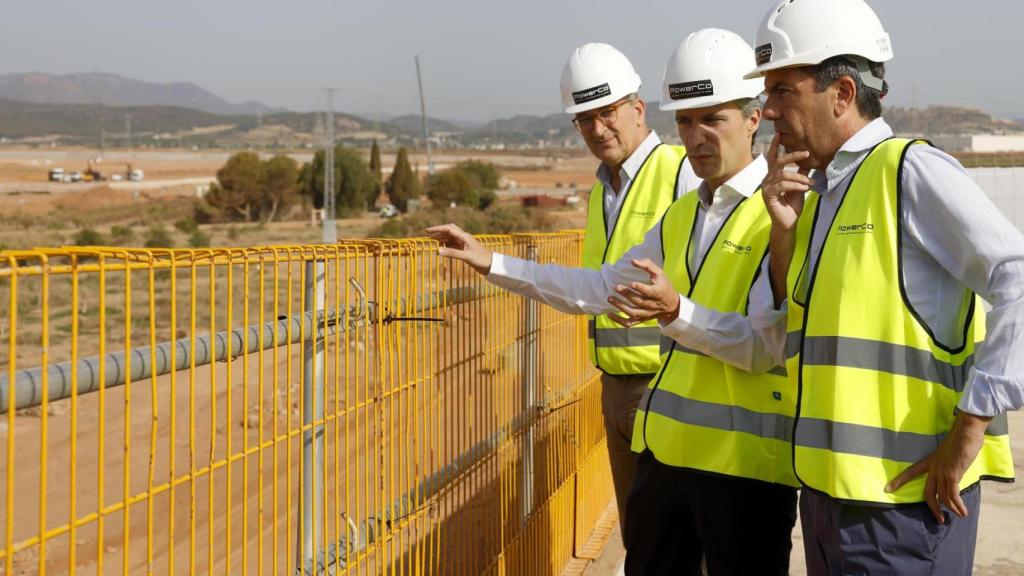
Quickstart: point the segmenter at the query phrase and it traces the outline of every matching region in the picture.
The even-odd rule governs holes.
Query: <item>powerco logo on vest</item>
[[[870,223],[863,223],[859,224],[839,224],[836,228],[836,232],[841,235],[852,235],[873,234],[874,229],[874,225]]]
[[[572,93],[573,100],[576,105],[593,101],[604,97],[610,95],[610,86],[606,83],[601,85]]]
[[[633,210],[629,212],[629,217],[634,217],[647,219],[654,218],[657,214],[653,211],[649,211]]]
[[[743,245],[737,244],[727,239],[722,241],[722,246],[726,251],[731,252],[737,254],[748,254],[752,252],[752,245]]]
[[[714,95],[714,89],[711,79],[705,79],[705,80],[677,83],[669,85],[669,95],[672,100],[679,100]]]
[[[770,61],[773,53],[773,48],[771,43],[758,46],[755,50],[756,65],[760,66]]]

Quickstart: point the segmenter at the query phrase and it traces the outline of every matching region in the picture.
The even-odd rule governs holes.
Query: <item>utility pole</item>
[[[418,85],[421,108],[421,112],[423,135],[426,147],[427,157],[427,170],[429,175],[434,174],[434,165],[432,160],[430,140],[427,119],[420,66],[419,56],[416,54],[415,59]]]
[[[125,124],[126,144],[128,149],[128,153],[129,161],[133,159],[132,127],[131,122],[131,115],[126,113],[125,120]]]
[[[312,427],[313,423],[324,418],[324,393],[326,364],[325,347],[326,334],[319,336],[315,327],[304,344],[304,364],[302,396],[303,408],[303,427],[312,426],[302,436],[302,490],[299,496],[296,569],[303,574],[307,562],[313,563],[316,557],[317,545],[325,535],[317,533],[322,524],[324,510],[318,504],[323,502],[325,454],[323,425]],[[335,217],[334,122],[333,116],[335,88],[322,88],[326,98],[326,118],[323,239],[323,244],[335,244],[337,240]],[[326,304],[325,262],[319,257],[305,263],[304,284],[307,305],[318,320],[325,314]]]
[[[334,96],[337,90],[333,88],[322,88],[326,98],[325,124],[326,122],[325,155],[324,201],[323,236],[323,242],[327,244],[334,244],[337,240],[335,221],[335,185],[334,152],[335,143],[334,130]]]

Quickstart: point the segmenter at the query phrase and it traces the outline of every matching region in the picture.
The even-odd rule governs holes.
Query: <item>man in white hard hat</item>
[[[765,119],[773,120],[777,134],[768,154],[769,169],[762,193],[772,220],[769,272],[753,290],[773,292],[773,307],[761,307],[768,298],[752,299],[751,316],[784,309],[787,338],[773,337],[784,330],[762,330],[754,335],[772,343],[799,395],[792,439],[795,474],[803,486],[800,509],[809,574],[969,574],[972,569],[982,479],[1010,480],[1013,476],[1005,413],[1024,405],[1024,237],[1003,217],[955,159],[924,142],[897,138],[881,116],[881,99],[887,92],[883,66],[893,55],[889,37],[875,13],[863,0],[779,1],[769,12],[756,35],[757,67],[747,75],[766,79]],[[987,315],[976,295],[992,304]]]
[[[663,144],[657,134],[646,125],[646,104],[638,95],[641,79],[627,58],[612,46],[602,43],[587,43],[574,50],[563,68],[560,85],[562,105],[593,155],[601,162],[596,174],[598,182],[590,190],[583,259],[584,266],[597,270],[605,263],[617,261],[630,247],[638,244],[676,198],[699,184],[682,147]],[[592,362],[602,373],[602,405],[610,463],[621,523],[626,515],[626,497],[633,482],[636,458],[630,449],[633,417],[644,388],[659,367],[659,334],[656,322],[650,322],[627,329],[597,315],[589,321],[589,351]],[[545,279],[537,278],[538,288],[544,289]]]
[[[732,32],[707,28],[692,34],[675,49],[664,72],[662,109],[674,111],[679,132],[701,184],[675,202],[640,244],[598,270],[541,265],[489,252],[467,234],[450,225],[428,230],[445,244],[443,255],[466,261],[495,284],[542,301],[568,313],[607,314],[609,321],[628,328],[649,320],[658,320],[663,344],[660,368],[647,389],[634,422],[633,448],[640,456],[625,518],[626,573],[639,575],[699,574],[702,556],[709,575],[787,574],[796,509],[796,482],[789,457],[788,426],[795,408],[795,396],[781,371],[765,373],[776,364],[770,352],[747,337],[719,338],[747,325],[748,290],[761,268],[768,247],[770,222],[758,188],[768,169],[764,158],[753,158],[751,146],[760,121],[759,96],[764,84],[741,77],[754,63],[753,48]],[[725,361],[710,358],[700,347],[712,347]],[[698,317],[693,314],[697,304],[710,309]]]

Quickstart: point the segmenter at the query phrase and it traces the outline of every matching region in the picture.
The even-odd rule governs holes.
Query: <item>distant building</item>
[[[1024,133],[1014,133],[1010,134],[986,134],[942,136],[926,137],[940,148],[949,152],[965,152],[984,153],[1007,152],[1019,152],[1024,151]]]

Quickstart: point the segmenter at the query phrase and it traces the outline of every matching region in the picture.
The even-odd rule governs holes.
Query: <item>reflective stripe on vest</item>
[[[660,144],[647,157],[629,187],[623,191],[625,195],[610,237],[605,226],[604,190],[601,183],[595,184],[590,193],[582,262],[584,267],[598,270],[603,264],[617,262],[626,251],[643,241],[645,233],[656,224],[673,201],[686,153],[683,147]],[[615,375],[654,374],[660,366],[660,359],[658,351],[660,331],[655,320],[629,328],[623,327],[604,316],[590,317],[588,329],[590,357],[595,366],[607,373]]]
[[[788,301],[787,370],[801,397],[793,435],[795,472],[803,484],[839,499],[892,505],[924,501],[924,475],[890,495],[883,487],[907,467],[934,452],[949,431],[973,361],[974,346],[984,338],[984,318],[979,300],[967,290],[959,302],[963,342],[937,343],[904,298],[900,251],[901,202],[900,179],[905,152],[916,142],[894,138],[877,145],[859,167],[831,223],[818,222],[818,194],[810,194],[797,227],[797,240],[787,282]],[[962,490],[982,479],[1012,479],[1013,473],[1005,414],[989,423],[982,449],[960,482]],[[830,226],[815,267],[808,264],[808,247],[816,225]]]
[[[633,451],[651,450],[657,460],[669,465],[737,477],[798,486],[792,470],[790,445],[796,397],[781,366],[765,374],[752,375],[666,338],[662,340],[663,367],[641,399],[634,425]],[[692,232],[697,215],[698,199],[695,190],[677,201],[667,211],[662,224],[662,245],[665,256],[665,271],[676,289],[698,304],[723,312],[745,313],[750,290],[767,250],[770,224],[760,192],[742,202],[733,210],[712,242],[698,270],[692,271],[689,264],[693,245]]]

